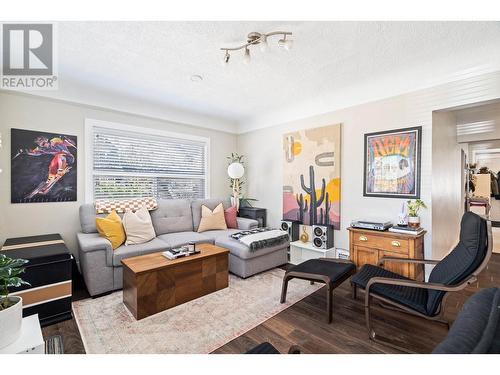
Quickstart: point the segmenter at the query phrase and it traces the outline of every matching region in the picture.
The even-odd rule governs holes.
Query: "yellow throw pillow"
[[[202,205],[202,211],[201,220],[198,228],[198,232],[202,232],[210,230],[227,229],[224,213],[224,208],[221,202],[213,211],[204,205]]]
[[[125,242],[126,238],[125,232],[122,223],[120,216],[119,216],[114,209],[107,217],[103,218],[96,218],[96,226],[98,231],[101,236],[109,240],[111,243],[113,250],[117,248]]]

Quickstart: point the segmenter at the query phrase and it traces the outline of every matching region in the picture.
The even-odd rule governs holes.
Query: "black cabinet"
[[[71,304],[72,296],[72,257],[59,234],[45,235],[7,239],[1,249],[1,253],[13,259],[20,258],[30,261],[25,265],[25,272],[20,276],[30,284],[11,289],[11,294],[23,297],[23,316],[38,314],[42,326],[48,325],[71,318],[72,314]]]
[[[266,217],[267,216],[265,208],[251,207],[240,207],[239,209],[238,216],[253,219],[259,221],[259,227],[265,227],[267,226]]]

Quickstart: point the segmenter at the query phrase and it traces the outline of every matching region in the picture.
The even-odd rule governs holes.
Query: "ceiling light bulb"
[[[230,55],[228,51],[226,50],[225,54],[224,55],[222,60],[222,64],[223,66],[227,66],[229,62],[230,58]]]
[[[268,47],[267,36],[264,34],[263,33],[260,39],[260,48],[261,52],[265,53],[268,49]]]
[[[284,50],[289,50],[292,48],[293,44],[293,40],[285,38],[287,37],[286,34],[285,34],[282,40],[281,38],[278,42],[279,47],[286,49]]]
[[[248,48],[249,47],[245,48],[244,56],[243,57],[243,61],[245,64],[249,64],[251,59],[250,56],[250,52]]]
[[[192,75],[190,78],[192,82],[199,82],[203,81],[203,77],[200,75]]]

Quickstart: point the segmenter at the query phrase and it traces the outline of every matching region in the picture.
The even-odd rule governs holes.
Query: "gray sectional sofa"
[[[95,222],[96,215],[94,206],[90,203],[80,206],[80,219],[82,230],[77,236],[79,248],[80,267],[89,292],[93,296],[122,288],[122,271],[121,260],[126,258],[154,252],[162,251],[192,242],[199,243],[211,243],[226,248],[230,251],[229,260],[229,269],[231,273],[243,278],[287,263],[287,250],[288,244],[266,248],[252,252],[242,243],[231,238],[229,235],[240,230],[256,228],[258,224],[254,219],[238,218],[239,229],[215,230],[198,233],[197,231],[201,218],[201,204],[213,209],[221,202],[225,208],[230,207],[230,199],[174,199],[172,200],[159,200],[157,209],[150,212],[153,224],[157,237],[149,242],[138,245],[121,246],[113,251],[109,241],[98,235]]]

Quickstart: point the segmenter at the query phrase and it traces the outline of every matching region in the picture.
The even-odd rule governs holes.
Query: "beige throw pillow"
[[[155,238],[156,236],[152,223],[150,214],[145,206],[143,207],[135,212],[135,213],[129,210],[124,215],[122,221],[125,232],[127,237],[125,245],[141,244],[149,241]]]
[[[201,206],[202,211],[201,220],[198,228],[198,232],[202,232],[206,231],[211,230],[227,229],[227,227],[224,215],[224,208],[221,202],[213,211],[204,205]]]

